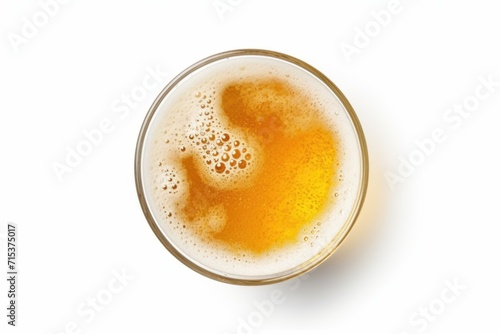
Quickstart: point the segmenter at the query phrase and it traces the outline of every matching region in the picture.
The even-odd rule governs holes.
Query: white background
[[[8,221],[18,225],[18,327],[6,326],[7,284],[3,277],[0,285],[1,333],[376,333],[499,333],[499,302],[498,239],[499,159],[500,85],[459,124],[444,119],[452,106],[472,101],[480,76],[500,83],[500,19],[492,0],[456,1],[403,0],[388,24],[377,31],[372,11],[387,9],[389,1],[301,1],[225,0],[233,6],[220,17],[213,0],[187,1],[68,1],[32,35],[16,47],[12,36],[21,36],[26,20],[44,23],[39,2],[2,0],[0,6],[0,224],[2,277],[6,276],[6,230]],[[352,233],[336,254],[303,280],[259,287],[232,286],[207,279],[182,265],[165,250],[147,224],[136,197],[133,162],[136,139],[148,107],[164,85],[184,68],[213,53],[238,48],[263,48],[287,53],[310,63],[331,78],[350,100],[364,127],[370,152],[370,184],[365,206]],[[114,127],[75,168],[58,179],[52,165],[56,162],[64,163],[67,152],[85,138],[82,132],[94,129],[107,118]],[[163,71],[162,79],[124,118],[113,112],[113,105],[140,85],[149,68]],[[446,138],[421,162],[416,142],[429,138],[435,129],[442,129]],[[412,156],[421,164],[390,188],[385,175],[397,172],[401,160]],[[347,58],[340,45],[353,44],[358,33],[367,27],[371,29],[369,42]],[[283,297],[262,315],[255,303],[268,300],[274,292]],[[89,301],[96,297],[106,304],[91,316]],[[112,278],[123,271],[129,279],[123,286]],[[459,284],[459,290],[454,295],[446,284]],[[427,321],[419,312],[431,312]]]

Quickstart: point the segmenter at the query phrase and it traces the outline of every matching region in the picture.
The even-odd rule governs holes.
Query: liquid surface
[[[182,206],[182,215],[198,234],[222,243],[236,251],[241,250],[259,253],[297,241],[301,231],[305,226],[313,224],[328,203],[337,165],[339,144],[334,133],[320,118],[321,113],[310,106],[310,100],[290,85],[276,77],[268,80],[235,82],[226,86],[221,93],[221,114],[227,117],[229,128],[241,130],[249,141],[259,146],[259,156],[261,163],[253,172],[252,181],[240,189],[219,189],[203,179],[194,153],[182,158],[182,166],[186,170],[189,187],[187,200]],[[213,137],[212,142],[222,141],[230,154],[230,161],[224,156],[214,163],[214,172],[224,173],[233,163],[235,168],[245,168],[252,163],[252,156],[241,151],[227,132]],[[213,231],[206,223],[213,207],[223,211],[223,226]],[[293,123],[295,113],[308,116],[308,124],[302,128]],[[225,155],[225,147],[220,152]]]

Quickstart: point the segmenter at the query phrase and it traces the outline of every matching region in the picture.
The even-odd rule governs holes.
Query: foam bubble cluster
[[[245,143],[239,140],[236,135],[228,133],[230,131],[224,131],[218,118],[214,111],[214,96],[205,94],[198,91],[194,95],[197,100],[199,110],[193,122],[189,123],[186,133],[186,138],[189,142],[191,146],[197,150],[197,154],[202,158],[205,165],[212,173],[223,174],[227,175],[240,169],[241,170],[250,165],[251,154],[249,153]]]
[[[163,166],[163,164],[161,161],[158,163],[159,171],[158,179],[157,183],[161,186],[161,189],[169,194],[176,194],[177,192],[180,181],[178,179],[173,169],[168,167]]]

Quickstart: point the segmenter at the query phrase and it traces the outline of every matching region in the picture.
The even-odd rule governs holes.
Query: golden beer
[[[367,161],[366,146],[359,122],[344,96],[330,81],[314,68],[290,56],[263,50],[237,50],[216,55],[197,63],[174,79],[157,98],[145,120],[139,139],[136,155],[136,180],[140,201],[149,223],[163,244],[180,260],[193,269],[209,277],[235,284],[265,284],[289,278],[313,268],[335,250],[351,228],[363,201],[367,182]]]

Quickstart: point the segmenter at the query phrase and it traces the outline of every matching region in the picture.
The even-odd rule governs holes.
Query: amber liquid
[[[302,232],[310,226],[321,223],[318,219],[333,203],[332,189],[336,186],[338,173],[340,142],[334,131],[323,119],[324,111],[307,96],[284,80],[272,78],[262,80],[238,81],[227,84],[222,91],[213,96],[212,105],[218,104],[221,113],[228,122],[230,129],[236,129],[258,144],[261,164],[256,169],[249,185],[235,189],[221,189],[206,181],[204,167],[195,153],[182,155],[181,164],[185,170],[188,188],[186,197],[180,205],[179,215],[185,226],[206,242],[218,244],[238,253],[250,252],[257,255],[298,242],[303,239]],[[239,142],[226,133],[220,133],[205,139],[221,146],[220,155],[209,161],[212,173],[223,175],[234,169],[248,169],[256,158],[245,152]],[[221,228],[214,230],[201,222],[208,219],[214,207],[221,208],[224,214]]]

